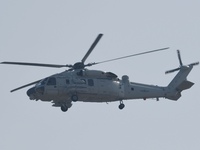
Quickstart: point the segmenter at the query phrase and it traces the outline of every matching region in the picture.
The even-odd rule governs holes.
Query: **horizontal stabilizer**
[[[182,91],[190,88],[194,85],[194,83],[186,80],[182,82],[177,88],[178,91]]]

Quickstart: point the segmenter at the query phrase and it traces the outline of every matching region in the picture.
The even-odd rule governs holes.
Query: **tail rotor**
[[[165,74],[172,73],[179,70],[183,67],[184,67],[183,63],[182,62],[181,55],[179,50],[177,50],[177,53],[179,61],[180,66],[177,68],[170,70],[166,71]],[[196,65],[199,65],[199,62],[196,62],[192,63],[188,65],[185,66],[192,66],[192,67]]]

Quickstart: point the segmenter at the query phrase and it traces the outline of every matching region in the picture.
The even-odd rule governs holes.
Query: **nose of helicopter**
[[[29,96],[31,100],[36,99],[37,96],[39,95],[43,95],[44,93],[44,86],[40,86],[42,85],[30,88],[27,92],[28,97]]]
[[[29,96],[31,100],[34,99],[34,94],[36,93],[35,88],[34,86],[33,88],[30,88],[27,92],[28,97]]]
[[[37,92],[39,94],[43,95],[44,93],[44,86],[42,85],[38,86],[35,87],[35,92]]]

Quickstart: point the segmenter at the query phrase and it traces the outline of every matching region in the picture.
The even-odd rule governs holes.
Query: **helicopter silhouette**
[[[168,47],[144,52],[116,58],[98,62],[84,64],[86,60],[102,37],[104,34],[99,34],[85,55],[80,62],[76,62],[74,65],[68,64],[64,65],[54,64],[29,63],[27,62],[1,62],[1,64],[21,65],[30,66],[45,67],[60,68],[65,67],[70,68],[63,72],[56,74],[50,76],[19,87],[10,91],[13,92],[29,86],[34,85],[32,88],[28,89],[27,94],[31,100],[39,100],[48,102],[52,102],[54,107],[60,107],[63,112],[65,112],[72,106],[72,102],[82,101],[83,102],[109,102],[120,101],[119,109],[123,109],[125,106],[122,100],[140,99],[144,99],[144,100],[152,98],[159,100],[159,98],[164,98],[177,101],[181,96],[181,92],[192,87],[194,83],[187,80],[188,75],[194,66],[199,64],[199,62],[192,63],[188,65],[183,65],[181,58],[180,52],[178,49],[177,52],[180,66],[178,68],[170,70],[165,72],[166,74],[174,72],[179,71],[177,74],[167,86],[148,85],[148,84],[137,83],[129,81],[129,77],[124,74],[120,80],[117,75],[111,72],[106,72],[99,70],[90,70],[86,68],[95,65],[135,56],[161,51],[169,49]]]

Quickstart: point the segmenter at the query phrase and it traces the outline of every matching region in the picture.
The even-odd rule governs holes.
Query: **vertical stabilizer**
[[[181,97],[181,93],[184,89],[185,90],[190,88],[195,84],[187,80],[187,76],[188,76],[193,67],[194,66],[199,64],[199,62],[192,63],[188,65],[183,65],[182,62],[180,54],[180,52],[181,51],[177,50],[179,62],[180,63],[180,67],[178,67],[178,68],[167,71],[166,70],[166,74],[168,73],[172,73],[172,72],[180,70],[179,71],[177,74],[169,84],[167,87],[168,93],[166,94],[166,98],[173,100],[177,100]]]
[[[178,73],[170,83],[169,82],[168,88],[170,89],[174,89],[178,88],[182,89],[188,81],[187,82],[187,77],[190,72],[191,71],[193,67],[191,66],[192,67],[186,66],[182,66],[179,72]]]

